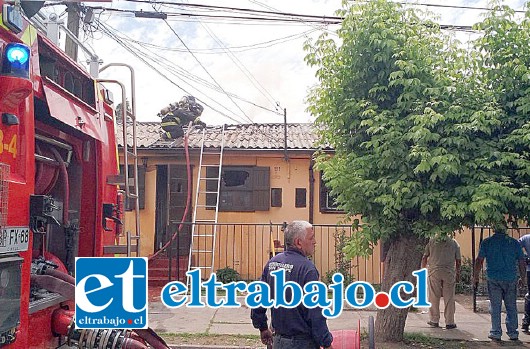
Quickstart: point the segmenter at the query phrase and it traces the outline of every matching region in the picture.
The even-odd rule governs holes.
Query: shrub
[[[332,279],[332,276],[336,273],[340,273],[343,275],[344,279],[343,283],[345,287],[354,282],[355,278],[347,271],[341,270],[337,268],[336,269],[330,270],[326,273],[325,277],[324,282],[329,285],[334,283]]]
[[[355,279],[351,272],[350,259],[347,258],[345,254],[344,249],[348,241],[348,238],[344,229],[336,230],[334,234],[335,246],[335,268],[327,272],[325,276],[324,281],[328,285],[333,283],[332,276],[336,273],[341,273],[344,278],[343,284],[346,286],[352,283]]]
[[[455,293],[460,294],[471,294],[473,291],[473,267],[471,258],[462,258],[460,281],[456,285],[455,289]]]
[[[241,280],[240,274],[234,269],[227,266],[227,267],[220,269],[219,268],[216,272],[217,280],[223,283],[227,283],[239,281]]]

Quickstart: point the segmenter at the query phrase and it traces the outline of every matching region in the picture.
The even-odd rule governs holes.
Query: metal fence
[[[214,271],[228,267],[237,271],[242,279],[250,281],[259,279],[262,273],[264,265],[275,253],[283,252],[284,246],[283,230],[286,223],[274,224],[217,223],[214,266]],[[355,233],[351,226],[345,225],[321,225],[315,224],[313,227],[317,243],[314,255],[311,257],[320,273],[322,281],[326,281],[328,276],[338,269],[351,275],[352,279],[365,281],[377,284],[381,284],[381,267],[379,247],[375,248],[373,255],[366,257],[356,257],[348,260],[341,252],[341,248],[351,235]],[[213,231],[214,224],[202,224],[196,223],[195,233],[207,235]],[[196,255],[192,258],[208,258],[205,256]],[[195,246],[194,249],[201,249],[201,246]]]
[[[228,267],[237,271],[243,280],[251,281],[259,279],[264,266],[273,254],[283,251],[284,240],[283,235],[284,223],[266,223],[258,224],[236,223],[202,224],[196,223],[196,234],[206,234],[213,231],[213,227],[217,226],[215,250],[214,271]],[[366,281],[376,285],[381,283],[383,271],[380,246],[376,246],[370,256],[364,257],[355,257],[349,260],[345,258],[341,261],[340,251],[342,246],[355,232],[350,225],[337,225],[315,224],[313,226],[317,243],[315,252],[312,259],[320,273],[322,281],[326,281],[328,275],[342,266],[342,271],[351,275],[353,280]],[[471,230],[471,257],[473,264],[477,256],[480,244],[483,240],[493,235],[493,230],[489,227],[474,226]],[[484,276],[474,292],[474,305],[477,297],[487,296],[487,286]],[[508,234],[516,239],[530,232],[530,226],[517,229],[508,229]],[[181,255],[188,255],[190,237],[188,236],[181,240],[187,241],[186,248],[180,249]],[[192,223],[185,223],[184,232],[190,233]],[[520,295],[526,294],[526,287],[520,289]],[[185,274],[181,273],[181,277]]]

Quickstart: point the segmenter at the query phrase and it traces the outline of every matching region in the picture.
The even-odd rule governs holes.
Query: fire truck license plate
[[[0,254],[5,253],[10,253],[15,252],[24,251],[28,250],[29,236],[29,227],[7,227],[1,229],[0,234]]]

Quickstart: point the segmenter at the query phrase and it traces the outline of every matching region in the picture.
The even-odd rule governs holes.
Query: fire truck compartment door
[[[15,328],[20,320],[20,308],[21,286],[21,265],[24,259],[16,256],[10,256],[8,257],[0,257],[0,293],[3,297],[0,297],[0,346],[2,342],[2,338],[6,331],[10,330]]]
[[[54,118],[96,139],[107,142],[107,138],[103,139],[105,133],[103,132],[101,127],[103,122],[99,116],[98,112],[93,108],[56,84],[52,81],[47,79],[43,79],[43,86],[50,114]]]

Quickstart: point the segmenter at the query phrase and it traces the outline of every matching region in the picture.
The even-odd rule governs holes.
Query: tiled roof
[[[225,125],[225,138],[224,145],[225,149],[284,149],[284,124],[238,124],[236,125]],[[137,122],[137,146],[140,148],[158,149],[163,148],[183,148],[183,138],[168,140],[161,138],[162,130],[159,122]],[[293,123],[287,125],[287,148],[305,150],[315,149],[318,141],[318,137],[313,124],[307,123]],[[220,147],[222,136],[222,126],[207,126],[205,130],[205,147]],[[195,127],[190,131],[189,142],[189,148],[200,148],[203,130]],[[121,126],[118,126],[117,131],[118,145],[123,146]],[[130,123],[128,127],[128,133],[133,132]]]

